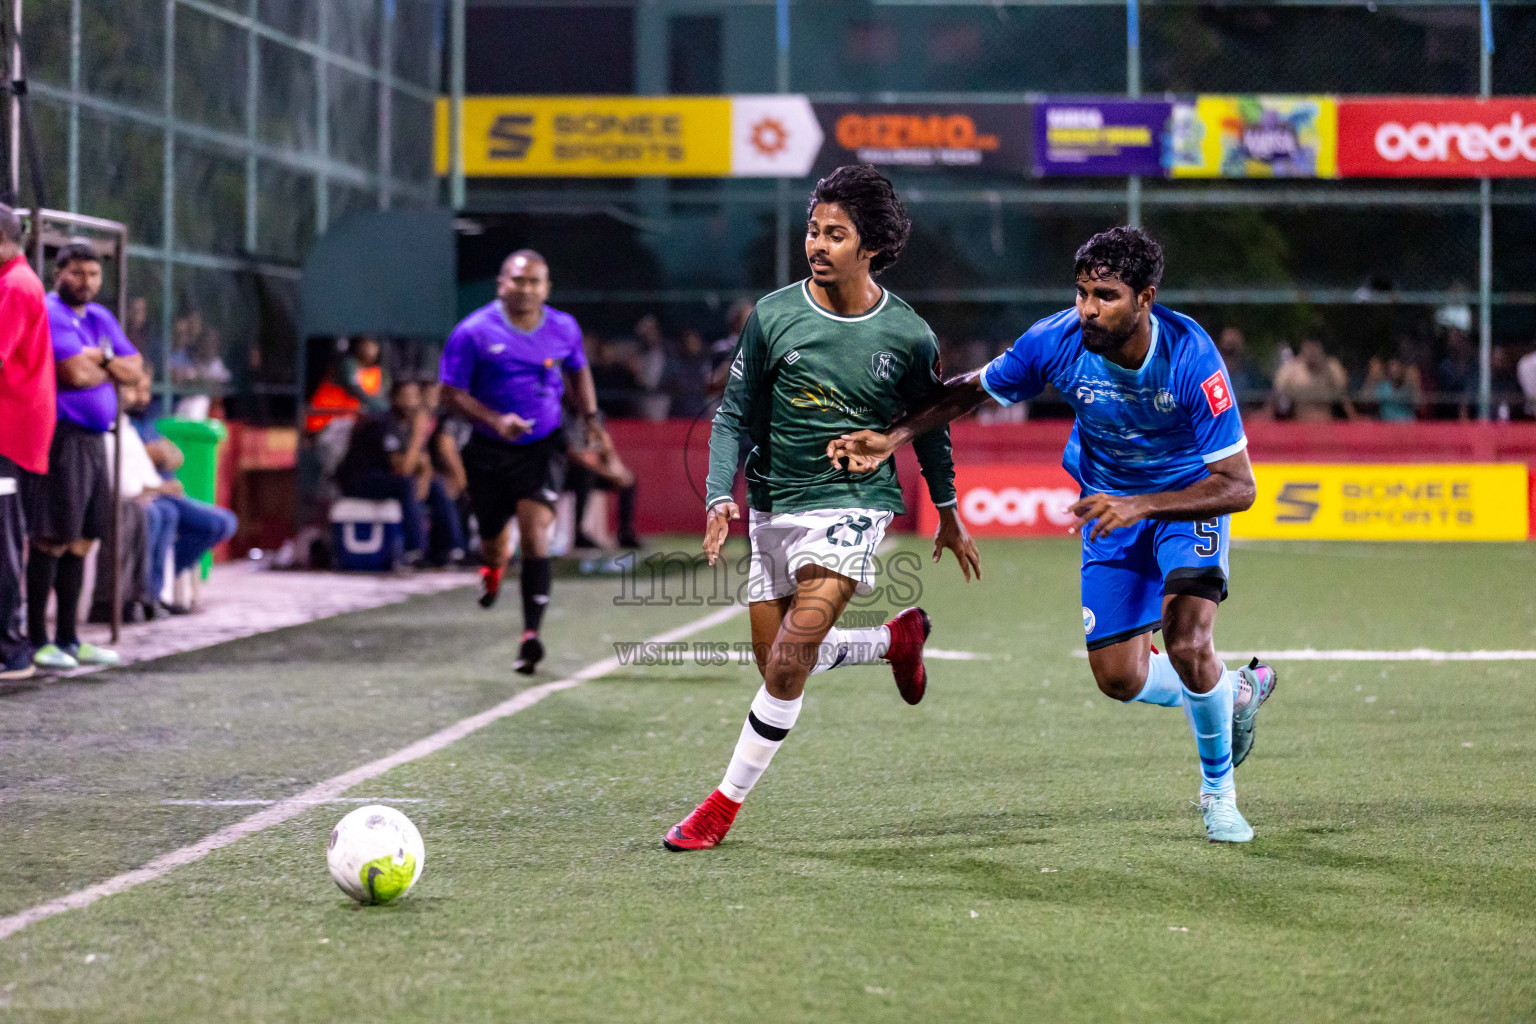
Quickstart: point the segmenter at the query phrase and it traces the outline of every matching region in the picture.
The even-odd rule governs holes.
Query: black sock
[[[634,522],[636,499],[636,484],[631,484],[618,491],[618,511],[619,537],[631,537],[635,536]]]
[[[525,558],[522,563],[520,580],[525,630],[538,631],[548,602],[551,585],[551,560],[547,558]]]
[[[56,641],[61,648],[78,643],[77,625],[78,609],[84,581],[84,559],[81,555],[68,553],[59,556],[54,589],[58,597],[56,613]]]
[[[28,638],[31,646],[40,648],[48,643],[46,616],[47,603],[54,585],[58,556],[46,554],[34,548],[30,553],[27,574]]]

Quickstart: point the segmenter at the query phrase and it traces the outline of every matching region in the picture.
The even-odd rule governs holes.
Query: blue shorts
[[[1082,528],[1083,541],[1081,591],[1087,649],[1096,650],[1160,628],[1163,596],[1171,594],[1193,594],[1220,602],[1227,596],[1228,554],[1230,539],[1229,516],[1214,519],[1182,522],[1144,520],[1091,541],[1088,537],[1092,522]]]

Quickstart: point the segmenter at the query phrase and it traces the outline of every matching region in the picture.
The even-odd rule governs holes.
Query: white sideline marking
[[[923,653],[924,659],[963,661],[980,660],[991,660],[994,655],[983,653],[966,651],[952,650],[925,647]]]
[[[482,712],[463,719],[400,750],[322,782],[213,833],[199,841],[157,857],[141,867],[0,920],[0,941],[38,922],[160,878],[172,870],[194,862],[223,847],[288,820],[394,768],[428,756],[482,728],[533,705],[549,695],[602,676],[620,667],[617,657],[608,657],[582,668],[567,678],[532,687]],[[685,638],[731,619],[745,610],[745,605],[735,605],[651,638],[648,642],[665,643]]]
[[[169,799],[160,801],[162,806],[191,806],[214,807],[252,806],[270,806],[278,803],[278,799]],[[356,803],[361,804],[375,803],[388,804],[426,802],[421,798],[363,797],[339,797],[334,799],[314,801],[315,805]]]
[[[1263,651],[1217,651],[1218,657],[1225,661],[1245,661],[1254,656],[1264,661],[1411,661],[1440,662],[1517,661],[1536,660],[1536,650],[1492,650],[1444,651],[1421,648],[1402,650],[1361,650],[1351,649],[1323,650],[1304,648]],[[1086,659],[1089,654],[1083,650],[1074,650],[1073,656]]]

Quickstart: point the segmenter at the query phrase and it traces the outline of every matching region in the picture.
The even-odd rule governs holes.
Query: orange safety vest
[[[353,415],[361,408],[361,401],[333,381],[326,379],[316,389],[311,401],[312,412],[305,417],[305,430],[310,433],[317,433],[337,417]],[[375,397],[381,389],[383,378],[382,367],[359,367],[356,383],[365,394]]]

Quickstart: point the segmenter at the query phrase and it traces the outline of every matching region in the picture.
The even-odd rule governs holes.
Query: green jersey
[[[813,301],[806,280],[763,297],[742,330],[722,401],[713,421],[706,500],[709,506],[730,498],[742,433],[752,445],[746,464],[749,507],[764,512],[792,512],[846,508],[905,511],[893,458],[871,474],[855,474],[832,466],[825,453],[829,440],[864,428],[885,433],[903,411],[926,398],[940,387],[938,344],[929,326],[903,301],[886,290],[872,310],[854,318],[835,315]],[[948,427],[918,437],[913,445],[935,506],[956,502]]]

